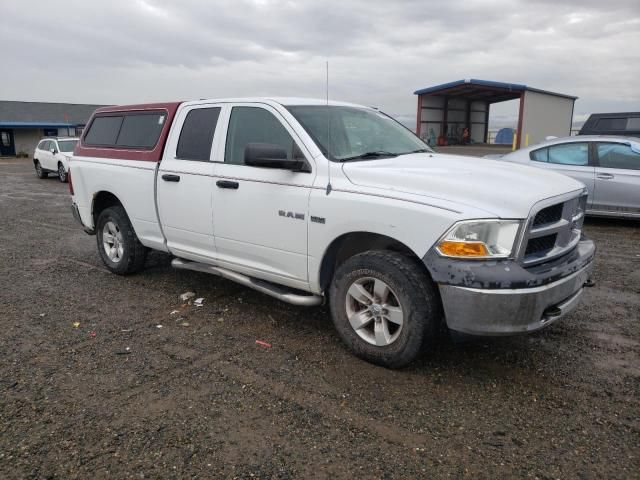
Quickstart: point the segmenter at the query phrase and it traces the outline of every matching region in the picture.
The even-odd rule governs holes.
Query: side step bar
[[[251,277],[219,267],[197,262],[176,258],[171,261],[173,268],[190,270],[212,274],[220,276],[251,288],[293,305],[304,306],[313,306],[320,305],[323,301],[323,297],[318,295],[310,294],[307,295],[295,293],[285,287]]]

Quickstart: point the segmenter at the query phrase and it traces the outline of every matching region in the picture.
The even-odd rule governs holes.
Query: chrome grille
[[[586,192],[579,195],[570,194],[541,202],[535,206],[531,213],[523,235],[519,256],[519,260],[526,266],[538,264],[566,254],[576,246],[580,239],[587,198]]]
[[[564,205],[563,203],[559,203],[548,207],[544,208],[538,212],[534,218],[533,227],[535,227],[552,223],[559,221],[562,217]]]

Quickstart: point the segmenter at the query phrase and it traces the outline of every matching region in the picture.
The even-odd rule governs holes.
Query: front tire
[[[59,162],[58,165],[58,172],[57,170],[59,180],[60,182],[65,183],[67,182],[68,176],[67,172],[61,162]]]
[[[37,159],[35,163],[35,168],[37,176],[40,179],[44,179],[48,177],[48,173],[43,169],[39,161]]]
[[[122,275],[126,275],[140,271],[144,266],[147,252],[147,248],[142,245],[138,239],[124,208],[120,206],[108,207],[101,212],[96,223],[97,241],[99,253],[104,263],[111,272]]]
[[[330,307],[334,324],[341,338],[354,354],[370,362],[390,368],[402,368],[417,358],[425,345],[436,339],[442,317],[441,305],[434,284],[416,260],[399,253],[388,251],[369,251],[351,257],[336,270],[330,289]]]

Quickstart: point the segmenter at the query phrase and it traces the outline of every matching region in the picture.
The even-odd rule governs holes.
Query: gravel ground
[[[145,272],[128,278],[109,274],[100,262],[94,238],[83,233],[70,216],[68,188],[53,178],[38,181],[28,160],[0,160],[0,352],[0,478],[446,478],[640,478],[640,223],[590,219],[585,230],[597,243],[596,287],[589,290],[581,307],[566,319],[534,335],[455,344],[447,338],[412,367],[391,372],[361,361],[346,352],[335,335],[326,308],[295,308],[215,276],[171,269],[168,255],[151,254]],[[203,307],[182,306],[177,296],[190,290],[205,298]],[[267,341],[273,347],[263,348],[255,340]]]

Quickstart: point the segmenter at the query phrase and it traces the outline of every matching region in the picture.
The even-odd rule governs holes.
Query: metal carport
[[[570,136],[574,104],[577,97],[533,88],[526,85],[474,79],[466,79],[425,88],[413,92],[418,96],[416,134],[426,139],[435,136],[456,140],[465,128],[469,128],[471,140],[475,143],[487,143],[490,105],[509,100],[519,99],[519,111],[515,142],[517,149],[526,142],[532,144],[543,140],[547,136]]]

